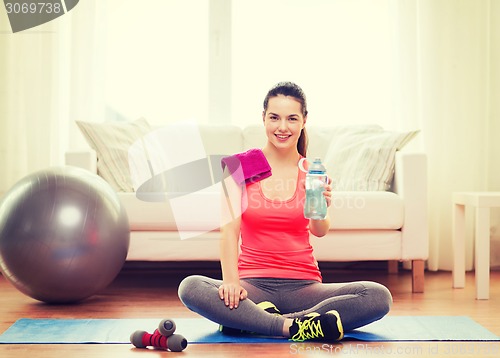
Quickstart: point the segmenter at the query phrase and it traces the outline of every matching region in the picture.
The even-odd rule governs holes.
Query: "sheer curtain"
[[[59,123],[54,114],[57,110],[53,101],[55,92],[52,80],[56,72],[57,63],[52,60],[58,58],[53,53],[57,40],[57,35],[53,33],[51,26],[46,26],[43,32],[32,32],[17,36],[10,33],[10,26],[5,12],[0,12],[1,23],[0,45],[2,49],[2,62],[0,78],[1,93],[0,118],[0,162],[2,166],[2,174],[0,178],[0,190],[4,191],[21,177],[36,169],[47,166],[58,154],[61,147],[54,135]],[[47,118],[50,118],[51,125],[47,125]]]
[[[418,145],[413,147],[427,152],[428,161],[430,253],[427,267],[431,270],[450,270],[452,266],[452,193],[456,191],[498,191],[500,187],[500,172],[497,164],[500,148],[497,138],[500,127],[500,104],[496,99],[500,93],[500,25],[500,2],[488,0],[413,0],[392,2],[394,41],[394,62],[396,66],[393,71],[396,112],[401,126],[413,126],[421,129]],[[500,217],[498,209],[492,212],[491,240],[491,266],[500,266]],[[467,234],[466,267],[471,270],[474,266],[473,232],[470,228]],[[467,212],[469,224],[473,223],[473,212]]]
[[[2,166],[2,174],[0,178],[0,193],[7,191],[19,179],[35,171],[64,163],[64,154],[70,144],[83,140],[75,130],[74,118],[104,118],[104,106],[100,81],[103,65],[101,40],[105,27],[101,20],[105,10],[98,2],[82,1],[75,10],[55,20],[34,28],[16,34],[12,34],[6,13],[0,10],[0,46],[1,50],[0,75],[0,162]]]
[[[494,147],[494,135],[491,130],[500,119],[492,114],[498,111],[498,103],[493,95],[493,88],[499,86],[498,69],[498,61],[492,61],[492,54],[498,58],[499,42],[492,39],[498,39],[498,28],[494,24],[499,21],[498,1],[476,1],[430,0],[417,2],[417,12],[419,79],[418,105],[424,143],[424,149],[429,153],[429,210],[431,247],[429,269],[450,269],[452,264],[451,247],[451,196],[453,191],[482,191],[499,189],[500,178],[494,174],[495,168],[494,158],[499,158],[498,146]],[[472,236],[468,235],[467,266],[472,269],[473,263]],[[498,225],[498,219],[493,219],[493,226]],[[492,253],[499,249],[492,246]]]

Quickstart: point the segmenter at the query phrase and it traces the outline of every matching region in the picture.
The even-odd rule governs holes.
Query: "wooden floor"
[[[330,346],[319,343],[292,344],[190,344],[181,354],[149,349],[139,349],[127,344],[110,345],[100,344],[58,345],[0,345],[0,357],[72,357],[166,357],[173,354],[189,357],[229,357],[256,356],[260,357],[353,355],[358,356],[381,356],[385,355],[415,357],[500,357],[500,342],[475,343],[471,342],[386,342],[358,343],[345,341]],[[81,303],[72,305],[46,305],[21,294],[0,276],[0,333],[4,331],[19,318],[152,318],[165,317],[176,318],[198,317],[179,303],[176,292],[177,285],[185,274],[171,269],[159,269],[127,267],[106,290]],[[467,273],[467,284],[465,289],[451,289],[451,272],[426,272],[426,285],[424,294],[411,294],[411,277],[409,271],[401,271],[395,275],[380,269],[333,269],[323,270],[325,282],[334,282],[366,279],[378,281],[388,286],[394,296],[394,304],[390,315],[467,315],[500,337],[500,270],[491,273],[491,300],[475,300],[474,273]],[[216,276],[220,274],[217,270],[207,267],[189,271]]]

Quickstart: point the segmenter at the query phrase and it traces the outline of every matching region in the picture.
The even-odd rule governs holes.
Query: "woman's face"
[[[286,149],[291,148],[296,149],[298,140],[307,118],[303,116],[302,112],[301,103],[294,98],[289,96],[279,95],[278,96],[269,98],[267,110],[263,114],[263,120],[268,141],[278,149]]]

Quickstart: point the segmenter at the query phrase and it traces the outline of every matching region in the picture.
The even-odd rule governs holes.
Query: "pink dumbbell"
[[[136,331],[130,336],[130,340],[133,345],[138,348],[146,348],[147,346],[168,350],[175,352],[179,352],[185,349],[188,343],[184,336],[178,334],[174,334],[176,327],[174,320],[165,319],[160,322],[158,329],[157,328],[152,335],[145,331]]]

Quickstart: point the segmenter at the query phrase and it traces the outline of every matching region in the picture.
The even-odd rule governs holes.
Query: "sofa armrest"
[[[427,157],[425,153],[412,153],[396,152],[396,157],[394,183],[394,192],[403,198],[405,211],[404,216],[404,223],[402,229],[402,251],[401,256],[402,260],[416,260],[420,259],[424,260],[428,258],[429,250],[428,216],[427,189]]]
[[[83,151],[73,151],[65,153],[65,165],[73,166],[85,169],[95,174],[97,173],[97,156],[95,151],[91,149]]]

